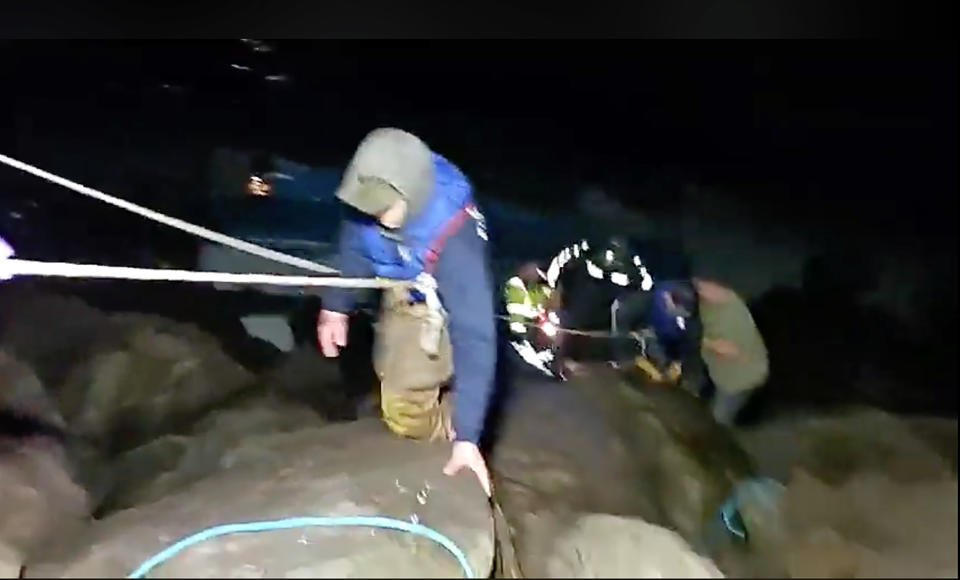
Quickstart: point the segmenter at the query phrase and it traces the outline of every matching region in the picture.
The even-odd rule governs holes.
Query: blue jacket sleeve
[[[344,219],[341,224],[338,241],[338,254],[336,266],[344,277],[368,278],[373,276],[373,269],[362,250],[360,232],[360,225],[356,220]],[[327,287],[321,295],[323,309],[344,313],[349,313],[353,310],[356,300],[358,289]]]
[[[454,367],[454,427],[458,440],[479,443],[493,390],[496,371],[496,332],[493,288],[487,258],[486,242],[479,234],[476,221],[471,217],[455,235],[448,239],[439,259],[434,273],[440,297],[448,314],[448,324]]]

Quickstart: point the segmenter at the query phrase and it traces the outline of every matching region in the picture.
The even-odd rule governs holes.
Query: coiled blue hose
[[[142,578],[153,569],[186,548],[215,537],[231,534],[281,530],[308,527],[341,527],[354,526],[379,528],[403,531],[427,538],[441,545],[455,557],[462,568],[467,579],[475,577],[463,551],[449,538],[427,526],[397,519],[379,516],[349,516],[347,517],[302,517],[268,521],[228,524],[211,527],[184,538],[145,561],[132,573],[126,578]]]

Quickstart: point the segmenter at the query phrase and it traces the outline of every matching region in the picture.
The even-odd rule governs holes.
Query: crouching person
[[[374,364],[381,381],[380,396],[382,417],[394,434],[428,440],[443,438],[453,441],[452,454],[443,472],[451,476],[466,467],[475,473],[485,492],[490,495],[490,478],[484,458],[478,446],[491,397],[496,365],[496,335],[493,290],[487,257],[485,224],[473,201],[472,186],[460,170],[413,135],[396,129],[376,129],[363,140],[345,173],[336,195],[346,206],[339,239],[339,269],[344,277],[373,277],[412,282],[414,287],[385,290],[376,337]],[[318,338],[324,355],[334,358],[346,343],[348,321],[355,302],[354,291],[331,287],[323,296],[323,307],[318,322]]]
[[[709,375],[708,390],[702,394],[711,399],[711,406],[714,417],[720,424],[733,425],[738,414],[758,387],[762,386],[768,377],[769,368],[767,348],[746,304],[734,291],[713,281],[694,278],[693,283],[697,293],[702,333],[701,354]]]

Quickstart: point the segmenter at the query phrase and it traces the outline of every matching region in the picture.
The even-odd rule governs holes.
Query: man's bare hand
[[[706,347],[722,358],[730,360],[738,358],[740,355],[740,350],[733,342],[723,339],[708,339]]]
[[[458,441],[453,443],[452,453],[450,458],[443,470],[445,475],[452,476],[456,474],[464,468],[470,469],[476,476],[482,488],[488,497],[491,496],[491,485],[489,473],[486,463],[477,445],[466,441]]]
[[[327,310],[322,310],[319,315],[317,326],[317,334],[319,345],[324,356],[329,357],[337,357],[339,353],[339,349],[345,347],[347,342],[349,315]]]

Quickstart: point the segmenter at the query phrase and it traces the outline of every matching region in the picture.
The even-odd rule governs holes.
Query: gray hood
[[[336,194],[343,202],[367,213],[371,213],[368,208],[382,207],[393,192],[384,191],[384,187],[376,187],[376,182],[387,184],[406,199],[408,204],[408,216],[416,215],[422,209],[433,190],[434,182],[434,168],[431,151],[425,143],[413,134],[394,128],[379,128],[368,134],[360,144],[345,172]]]

